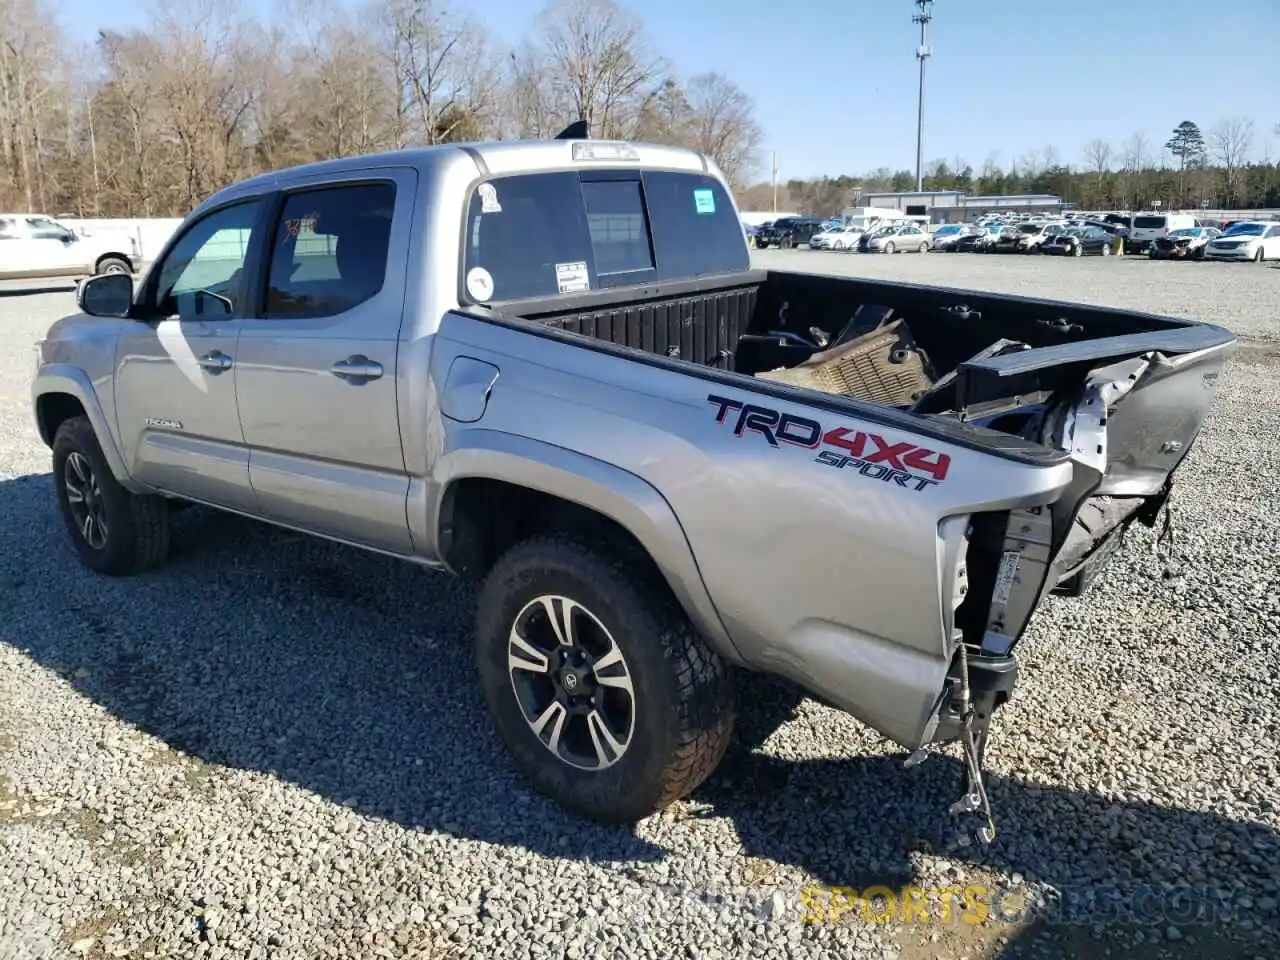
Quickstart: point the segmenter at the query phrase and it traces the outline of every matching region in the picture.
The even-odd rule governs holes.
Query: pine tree
[[[1204,140],[1198,125],[1188,120],[1184,120],[1175,128],[1171,137],[1164,147],[1180,160],[1178,181],[1179,203],[1181,203],[1185,195],[1184,186],[1184,177],[1187,166],[1204,159],[1206,149]]]

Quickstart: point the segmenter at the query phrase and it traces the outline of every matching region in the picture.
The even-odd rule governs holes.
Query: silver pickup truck
[[[956,812],[976,810],[992,836],[981,767],[991,717],[1015,685],[1014,646],[1048,592],[1082,593],[1132,523],[1166,520],[1172,477],[1198,433],[1235,338],[1222,328],[1146,314],[913,285],[753,269],[735,204],[716,165],[687,149],[564,137],[548,141],[451,145],[330,161],[263,175],[227,188],[192,211],[137,287],[127,274],[83,280],[76,314],[56,322],[40,345],[32,398],[40,435],[51,448],[58,504],[77,554],[91,570],[119,576],[155,566],[167,555],[171,507],[193,501],[448,571],[480,583],[473,652],[495,725],[521,771],[566,807],[602,821],[633,822],[688,793],[713,771],[730,741],[736,668],[783,675],[919,756],[925,745],[958,741],[968,763]]]

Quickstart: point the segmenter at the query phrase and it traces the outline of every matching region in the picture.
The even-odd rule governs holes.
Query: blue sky
[[[1254,153],[1280,157],[1280,139],[1272,130],[1280,120],[1280,0],[1067,0],[935,0],[929,41],[934,53],[927,66],[924,158],[962,158],[978,169],[990,152],[998,152],[1001,164],[1051,145],[1065,162],[1081,163],[1082,143],[1097,136],[1118,144],[1139,130],[1158,151],[1177,122],[1189,118],[1206,130],[1223,117],[1244,116],[1255,121]],[[767,138],[759,176],[768,178],[769,151],[777,151],[780,178],[862,173],[880,166],[915,169],[918,28],[911,0],[807,0],[786,4],[767,0],[633,0],[631,9],[642,11],[658,49],[683,73],[717,70],[729,75],[755,99]],[[145,24],[145,0],[57,0],[66,26],[88,40],[99,26]],[[476,9],[498,38],[517,41],[542,0],[453,0],[456,6]],[[251,9],[269,10],[272,0],[247,0]]]

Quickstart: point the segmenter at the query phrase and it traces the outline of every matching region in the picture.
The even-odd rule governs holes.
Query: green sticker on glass
[[[715,214],[715,200],[713,191],[710,189],[694,189],[695,208],[698,214]]]

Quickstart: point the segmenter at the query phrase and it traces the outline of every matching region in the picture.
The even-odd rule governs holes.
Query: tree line
[[[1085,209],[1147,209],[1156,201],[1165,209],[1235,209],[1280,208],[1280,165],[1272,160],[1264,144],[1259,151],[1253,121],[1231,116],[1203,130],[1191,120],[1180,123],[1159,151],[1144,133],[1136,133],[1119,145],[1095,138],[1082,146],[1079,163],[1068,163],[1053,146],[1029,152],[1003,164],[998,153],[990,153],[978,170],[962,159],[932,161],[923,169],[924,190],[961,190],[972,195],[1052,194]],[[846,175],[808,179],[789,179],[777,187],[778,209],[821,216],[834,214],[866,193],[915,190],[915,171],[881,168],[859,176]],[[738,194],[743,210],[773,210],[773,183],[756,183]]]
[[[354,9],[326,0],[278,0],[264,20],[239,0],[156,0],[147,29],[104,29],[82,50],[71,42],[56,20],[57,0],[6,0],[0,24],[0,207],[81,216],[179,216],[228,183],[258,172],[320,159],[414,146],[480,139],[549,138],[577,119],[587,119],[593,136],[651,140],[691,146],[713,156],[736,188],[754,176],[763,136],[751,99],[726,76],[711,71],[682,77],[656,48],[643,21],[615,0],[548,0],[519,45],[503,46],[473,12],[444,0],[370,0]]]

